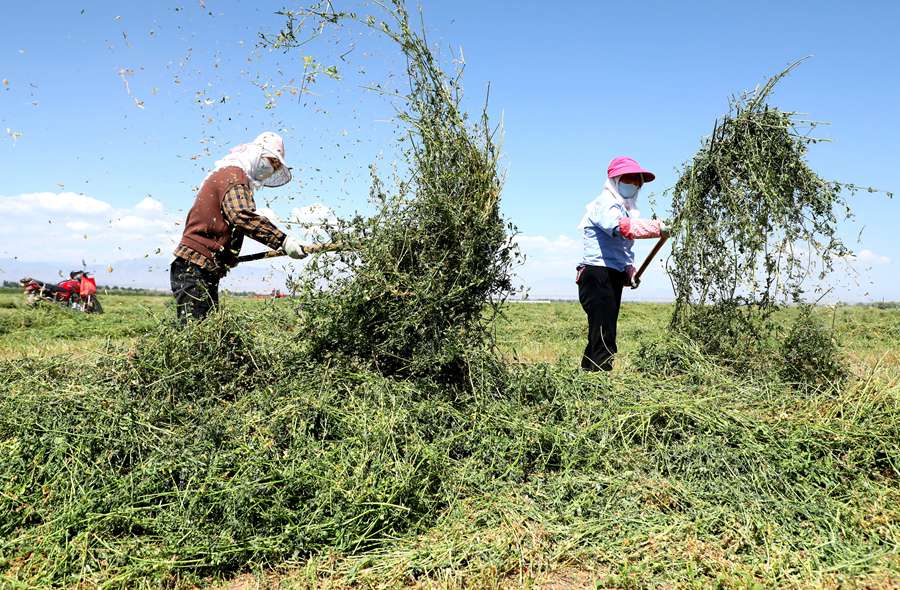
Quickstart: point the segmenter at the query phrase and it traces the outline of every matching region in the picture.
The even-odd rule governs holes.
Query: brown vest
[[[244,185],[250,190],[248,177],[240,168],[231,166],[213,172],[202,185],[187,216],[183,235],[180,243],[210,259],[215,261],[215,254],[225,250],[232,238],[230,225],[224,217],[222,206],[224,196],[229,189],[236,185]]]

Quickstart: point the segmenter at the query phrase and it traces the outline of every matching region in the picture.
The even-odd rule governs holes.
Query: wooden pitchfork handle
[[[347,245],[335,243],[326,243],[322,244],[315,244],[303,246],[304,253],[311,254],[324,252],[339,251],[343,251],[351,249]],[[262,252],[237,257],[237,262],[240,263],[283,256],[287,255],[281,248],[274,250],[270,250]]]
[[[666,234],[662,235],[640,267],[632,279],[632,289],[636,289],[640,283],[640,277],[645,271],[668,239],[670,235]]]

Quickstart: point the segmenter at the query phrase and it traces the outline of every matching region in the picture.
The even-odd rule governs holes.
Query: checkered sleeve
[[[226,220],[236,227],[241,229],[245,235],[274,249],[279,248],[286,237],[285,233],[278,229],[269,219],[256,213],[256,206],[251,192],[245,185],[235,185],[227,191],[223,198],[222,209]]]

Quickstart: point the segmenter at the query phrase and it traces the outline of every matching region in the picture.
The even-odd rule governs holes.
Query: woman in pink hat
[[[637,196],[643,184],[654,180],[656,175],[644,169],[632,158],[621,156],[613,159],[608,166],[608,178],[600,195],[587,205],[585,214],[578,227],[583,233],[584,256],[576,271],[580,302],[588,318],[588,340],[581,363],[582,370],[612,370],[613,357],[617,352],[616,331],[623,286],[637,287],[632,246],[635,239],[658,238],[666,231],[661,221],[655,220],[641,220],[636,205]]]

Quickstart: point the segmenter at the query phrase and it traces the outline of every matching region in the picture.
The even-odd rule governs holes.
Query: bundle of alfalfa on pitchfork
[[[503,179],[499,167],[498,127],[489,123],[486,104],[479,116],[470,118],[462,107],[462,61],[452,76],[443,71],[425,36],[425,29],[411,23],[403,0],[384,2],[384,20],[353,13],[335,12],[330,3],[316,4],[313,8],[289,12],[285,28],[275,38],[263,40],[276,50],[299,48],[307,37],[298,27],[321,33],[325,27],[360,26],[386,35],[403,50],[409,89],[395,95],[396,120],[404,127],[401,158],[405,175],[392,186],[386,186],[373,170],[369,197],[375,214],[336,220],[325,229],[332,243],[354,245],[331,256],[315,256],[292,281],[301,321],[307,326],[301,344],[312,359],[361,362],[387,375],[430,376],[443,383],[468,380],[467,365],[489,346],[493,319],[512,290],[511,271],[518,255],[511,237],[515,230],[501,217],[500,202]]]
[[[817,288],[809,282],[824,279],[836,262],[851,252],[838,236],[838,225],[853,216],[843,194],[860,190],[859,186],[824,180],[813,171],[805,159],[810,145],[826,140],[811,136],[819,122],[802,120],[798,113],[782,111],[767,104],[775,85],[804,60],[799,60],[754,90],[732,98],[729,113],[715,122],[712,134],[702,142],[700,150],[686,166],[673,191],[672,253],[667,268],[677,297],[671,326],[700,344],[705,352],[729,359],[745,358],[772,335],[772,313],[783,303],[797,303]]]

